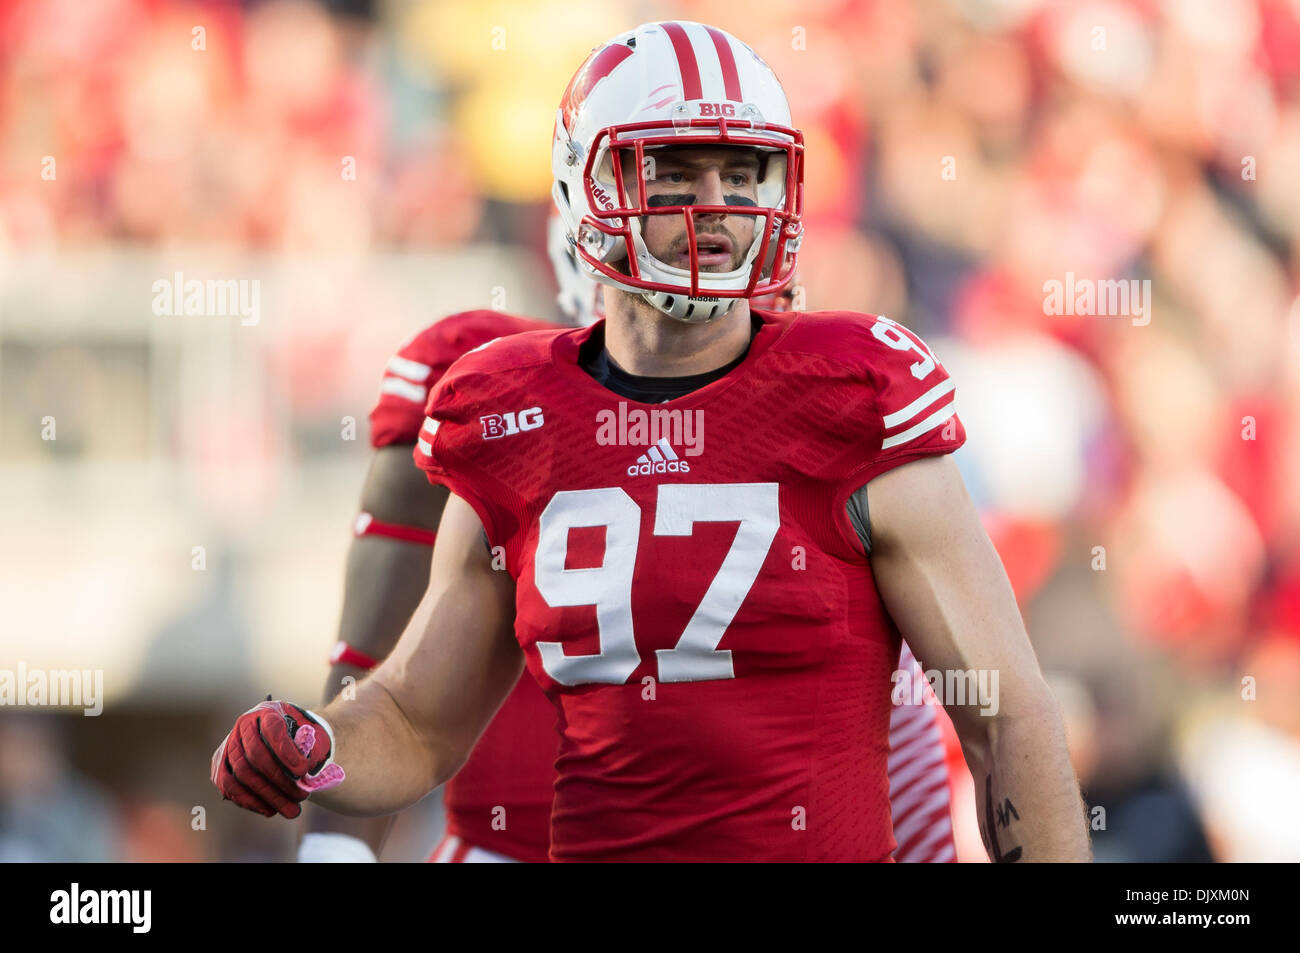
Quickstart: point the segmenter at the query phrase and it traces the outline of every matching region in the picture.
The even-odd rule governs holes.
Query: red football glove
[[[288,703],[268,700],[239,716],[231,732],[215,751],[211,763],[211,779],[223,796],[241,807],[270,817],[278,813],[287,818],[297,818],[301,812],[300,802],[316,791],[335,787],[345,779],[343,769],[332,761],[333,736],[328,724],[311,712]]]

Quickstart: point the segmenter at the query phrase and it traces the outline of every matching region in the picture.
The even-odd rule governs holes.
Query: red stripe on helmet
[[[717,53],[723,77],[725,90],[725,96],[727,100],[738,102],[742,101],[741,87],[735,58],[727,37],[717,28],[710,26],[704,27],[710,35]]]
[[[683,25],[670,22],[662,25],[672,45],[677,58],[683,86],[683,99],[688,101],[703,99],[699,69],[693,47]]]
[[[598,82],[606,77],[622,62],[633,54],[634,50],[623,44],[609,44],[591,55],[571,80],[562,98],[561,105],[566,125],[571,132],[573,116]]]

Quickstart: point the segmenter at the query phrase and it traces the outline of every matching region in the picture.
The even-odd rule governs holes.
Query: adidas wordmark
[[[647,452],[639,456],[636,463],[628,467],[627,472],[629,476],[690,472],[690,466],[688,462],[680,459],[671,446],[666,438],[661,438],[655,445],[651,446]]]

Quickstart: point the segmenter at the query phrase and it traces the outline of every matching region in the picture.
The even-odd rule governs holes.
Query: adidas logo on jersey
[[[670,473],[685,473],[690,471],[689,463],[679,458],[666,438],[662,438],[638,458],[636,463],[628,467],[627,474],[631,476]]]

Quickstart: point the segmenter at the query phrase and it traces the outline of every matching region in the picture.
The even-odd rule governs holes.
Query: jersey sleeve
[[[547,387],[538,380],[552,364],[552,346],[557,336],[570,332],[552,327],[498,337],[470,350],[449,368],[432,390],[413,453],[415,463],[432,482],[443,485],[474,507],[493,547],[514,540],[525,523],[536,473],[545,470],[545,442],[551,431],[544,431]],[[533,433],[540,443],[518,436]]]
[[[915,334],[886,317],[875,317],[871,323],[866,368],[875,395],[874,410],[866,424],[866,460],[856,477],[858,486],[897,466],[922,457],[951,453],[965,442],[965,430],[957,414],[955,382],[928,346]]]
[[[453,382],[445,377],[433,388],[415,443],[413,458],[417,467],[424,471],[430,483],[445,486],[453,493],[470,503],[480,519],[491,544],[500,539],[491,508],[479,491],[465,466],[466,443],[471,425],[476,422],[473,408]]]
[[[426,327],[406,342],[388,362],[381,380],[378,399],[369,416],[371,446],[376,449],[390,445],[412,444],[417,441],[431,392],[453,363],[466,353],[499,337],[551,327],[542,322],[491,310],[473,310],[450,315]]]
[[[369,416],[371,446],[376,449],[391,445],[411,444],[415,442],[425,418],[425,410],[431,388],[459,355],[439,347],[440,343],[431,326],[403,346],[388,362],[380,383],[378,398]]]

